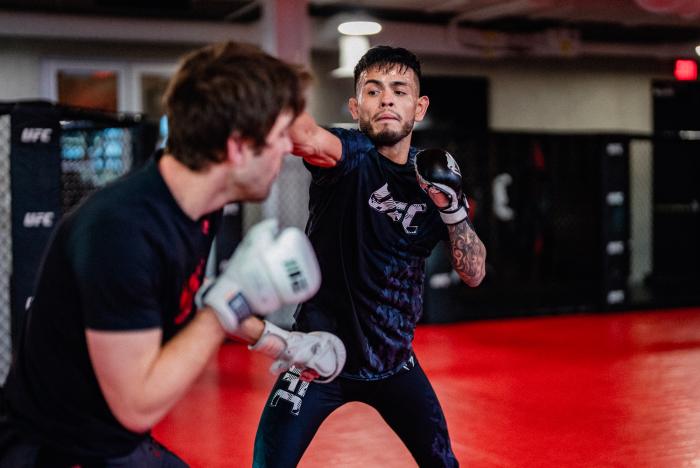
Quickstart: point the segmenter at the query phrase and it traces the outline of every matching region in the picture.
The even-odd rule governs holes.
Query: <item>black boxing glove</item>
[[[435,147],[417,152],[415,159],[415,169],[419,185],[431,198],[438,208],[441,218],[445,224],[457,224],[468,218],[468,202],[462,190],[462,179],[460,170],[455,160],[447,151]],[[430,187],[435,189],[446,196],[448,200],[447,206],[440,200],[436,200],[433,194],[431,194]]]

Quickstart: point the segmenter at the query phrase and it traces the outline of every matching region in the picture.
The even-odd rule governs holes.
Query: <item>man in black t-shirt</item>
[[[316,251],[324,280],[320,291],[297,310],[295,330],[322,330],[336,334],[347,346],[347,363],[339,378],[326,386],[299,382],[294,369],[279,377],[261,417],[255,443],[254,467],[284,468],[296,466],[323,420],[338,407],[353,400],[372,405],[403,441],[420,467],[452,467],[458,464],[451,447],[446,422],[438,400],[412,350],[413,332],[422,312],[422,297],[426,258],[440,239],[449,240],[454,268],[466,285],[477,286],[484,278],[486,251],[469,221],[467,201],[462,192],[459,168],[448,152],[434,149],[419,152],[410,145],[414,123],[423,119],[428,107],[428,97],[420,95],[420,65],[413,53],[401,48],[378,46],[365,53],[355,68],[355,95],[348,100],[350,111],[360,130],[323,129],[307,114],[302,114],[292,126],[293,153],[303,157],[312,178],[310,189],[310,213],[306,231]],[[284,401],[276,398],[280,391],[292,395]]]
[[[279,373],[291,368],[302,369],[305,380],[333,380],[344,364],[344,347],[338,338],[329,333],[288,332],[256,317],[269,314],[284,304],[297,303],[314,295],[320,283],[319,267],[307,238],[301,231],[289,228],[279,232],[275,220],[264,221],[250,230],[220,276],[201,289],[205,263],[225,204],[235,201],[265,199],[280,168],[282,157],[292,149],[288,128],[304,106],[305,74],[249,45],[224,43],[203,48],[186,56],[169,85],[164,100],[171,131],[166,148],[143,168],[95,193],[59,224],[45,255],[34,296],[4,390],[4,406],[0,421],[0,467],[127,466],[186,466],[184,462],[151,438],[149,431],[185,393],[228,334],[234,334],[252,344],[250,348],[275,360],[270,370]]]

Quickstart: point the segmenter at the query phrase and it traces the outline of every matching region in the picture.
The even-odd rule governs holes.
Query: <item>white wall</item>
[[[0,41],[0,100],[12,101],[12,100],[37,98],[39,94],[40,73],[39,72],[39,60],[38,56],[25,48],[21,46],[21,41],[14,39],[4,39]]]
[[[515,130],[590,131],[651,132],[651,94],[650,77],[642,75],[622,74],[604,71],[572,71],[541,68],[528,70],[494,70],[489,76],[491,91],[490,105],[491,109],[491,128],[499,130]]]
[[[115,43],[86,40],[82,41],[58,39],[29,39],[1,38],[0,43],[0,100],[11,101],[25,99],[38,99],[42,97],[41,86],[41,61],[47,59],[113,61],[134,64],[149,62],[175,63],[181,54],[195,47],[190,45],[129,43]]]

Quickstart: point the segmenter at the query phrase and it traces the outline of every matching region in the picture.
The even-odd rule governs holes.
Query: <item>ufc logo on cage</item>
[[[22,143],[50,143],[52,134],[52,128],[23,128],[20,139]]]
[[[23,227],[28,228],[48,227],[52,227],[54,223],[54,212],[26,212],[23,221]]]
[[[379,212],[384,213],[394,221],[400,223],[407,234],[416,234],[418,227],[411,224],[415,215],[426,210],[426,204],[408,204],[404,202],[395,201],[389,191],[387,183],[372,193],[368,201],[370,207]]]
[[[299,377],[302,371],[293,366],[289,371],[286,372],[282,378],[282,380],[289,383],[286,390],[282,389],[278,389],[271,398],[270,405],[272,407],[276,407],[280,400],[286,401],[291,404],[290,413],[296,416],[299,414],[302,403],[302,399],[305,395],[309,386],[309,382],[300,381]]]

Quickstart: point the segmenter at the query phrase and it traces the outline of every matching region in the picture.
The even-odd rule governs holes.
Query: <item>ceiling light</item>
[[[372,21],[348,21],[340,24],[337,29],[341,34],[353,36],[373,35],[379,33],[383,27],[378,22]]]
[[[699,45],[695,47],[695,51],[698,56],[700,56],[700,45]]]

